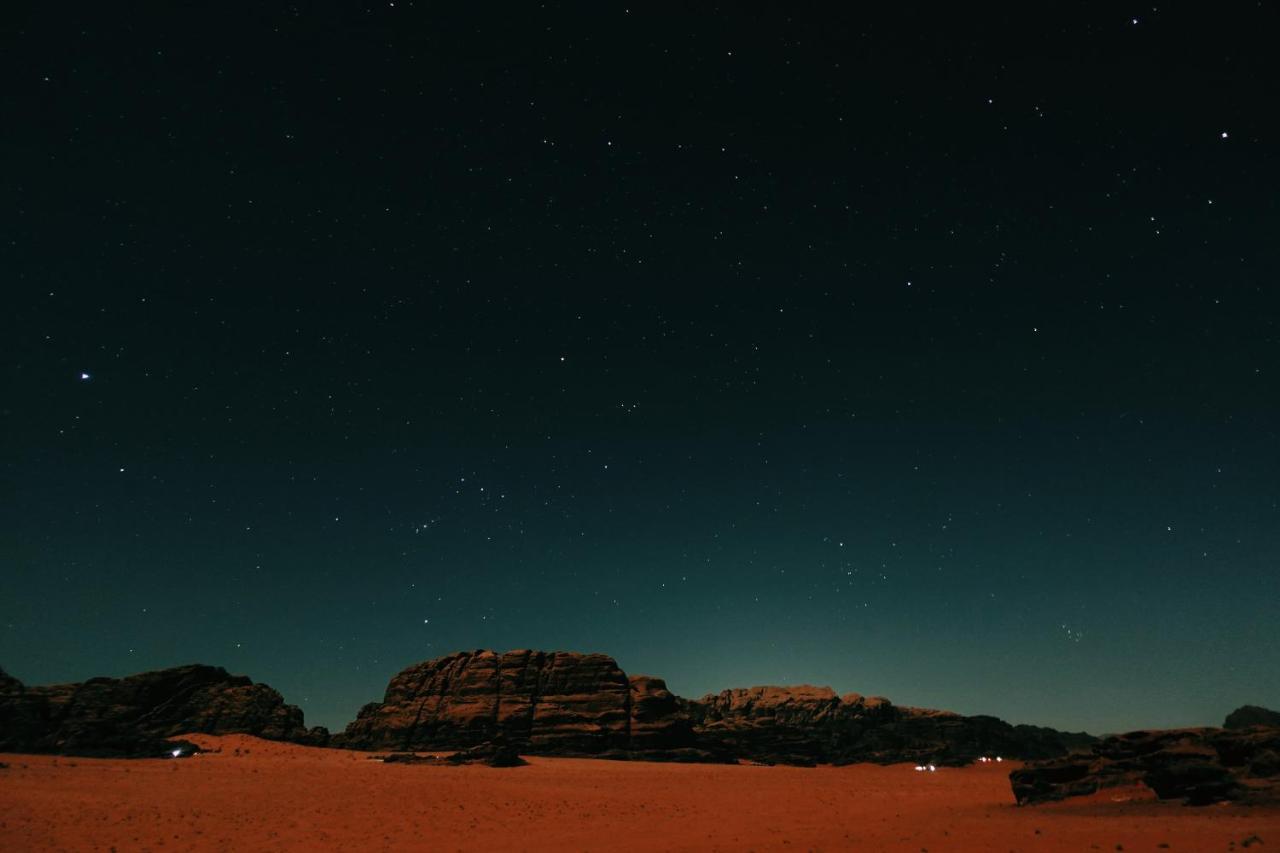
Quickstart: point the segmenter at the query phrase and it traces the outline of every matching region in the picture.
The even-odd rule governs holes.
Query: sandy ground
[[[1280,808],[1221,806],[1196,809],[1155,801],[1141,789],[1113,790],[1085,800],[1021,809],[1012,803],[1007,777],[1009,762],[918,774],[910,766],[822,768],[690,765],[532,758],[530,766],[512,769],[383,764],[362,753],[307,748],[238,736],[188,738],[221,752],[187,759],[126,761],[0,754],[0,850],[156,850],[646,850],[1143,851],[1280,850]]]

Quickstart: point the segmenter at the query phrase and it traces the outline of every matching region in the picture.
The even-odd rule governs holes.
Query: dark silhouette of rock
[[[629,749],[634,750],[677,750],[691,747],[694,742],[692,723],[687,714],[682,713],[677,697],[668,690],[664,680],[650,676],[638,675],[629,678],[630,701],[630,734]]]
[[[1226,718],[1223,724],[1224,729],[1237,729],[1257,726],[1280,727],[1280,712],[1253,705],[1245,705],[1231,712]]]
[[[1188,805],[1203,805],[1240,798],[1243,788],[1232,773],[1220,764],[1210,759],[1188,758],[1171,762],[1163,766],[1153,768],[1144,774],[1143,781],[1162,799],[1172,799],[1183,798]]]
[[[662,680],[647,676],[626,677],[613,659],[603,655],[520,650],[501,654],[489,651],[459,653],[408,667],[391,680],[382,703],[369,703],[333,744],[351,748],[411,750],[467,750],[502,736],[524,754],[587,755],[608,758],[706,762],[737,760],[800,765],[911,761],[963,765],[985,754],[1031,759],[1058,756],[1093,738],[1026,726],[1015,727],[992,717],[966,717],[951,713],[893,706],[887,699],[850,694],[840,698],[829,687],[762,687],[728,690],[693,702],[673,695]]]
[[[191,665],[119,678],[93,678],[80,683],[27,687],[7,674],[0,680],[0,751],[139,757],[166,755],[179,748],[186,755],[198,750],[191,744],[175,745],[167,739],[183,733],[231,734],[242,733],[273,739],[320,745],[328,739],[324,728],[305,729],[301,710],[285,703],[279,693],[244,676],[232,676],[219,667]]]
[[[0,668],[0,696],[7,695],[14,693],[20,693],[23,689],[23,685],[21,681],[7,673],[3,668]]]
[[[1026,726],[1016,727],[990,716],[964,716],[950,712],[895,706],[888,699],[851,694],[839,697],[829,688],[804,685],[791,687],[759,687],[728,690],[687,704],[700,745],[716,745],[733,754],[758,762],[800,765],[903,762],[963,765],[982,757],[1041,758],[1063,755],[1079,742],[1091,742],[1089,735],[1064,735],[1049,729]]]
[[[370,756],[389,764],[425,764],[441,766],[455,766],[471,764],[484,764],[488,766],[502,768],[524,766],[528,763],[519,755],[516,748],[500,733],[493,740],[444,756],[433,754],[423,755],[413,752],[397,752],[379,756]]]
[[[366,704],[345,731],[332,737],[322,728],[305,729],[301,711],[270,688],[214,667],[194,665],[116,679],[97,678],[81,683],[28,688],[0,670],[0,750],[111,755],[163,755],[172,750],[166,739],[185,732],[216,734],[244,733],[295,743],[411,753],[430,750],[459,751],[458,761],[514,764],[520,754],[530,754],[698,762],[747,760],[759,763],[800,765],[903,762],[961,765],[990,754],[1023,759],[1057,758],[1094,742],[1090,736],[1028,726],[1012,726],[996,718],[898,706],[881,697],[839,696],[827,687],[757,687],[728,690],[693,701],[674,696],[660,678],[627,675],[607,655],[519,650],[503,653],[479,650],[454,654],[405,668],[390,681],[382,702]],[[1276,764],[1275,752],[1249,748],[1247,762],[1261,771]],[[1088,786],[1087,773],[1079,773],[1082,786]]]
[[[446,761],[453,765],[480,763],[488,766],[502,768],[524,766],[528,763],[519,755],[515,746],[508,741],[504,735],[500,733],[493,740],[456,753],[448,757]]]
[[[509,746],[492,754],[486,761],[487,766],[499,768],[522,766],[528,764],[513,748]]]
[[[1280,728],[1256,727],[1240,730],[1205,728],[1129,732],[1096,742],[1089,753],[1032,763],[1009,774],[1014,795],[1019,804],[1031,804],[1090,794],[1109,787],[1144,783],[1163,799],[1182,799],[1193,806],[1226,800],[1266,800],[1280,794],[1280,766],[1275,757],[1280,753]]]
[[[437,756],[432,755],[428,756],[422,756],[415,753],[398,752],[380,756],[370,756],[387,764],[439,764],[444,762]]]

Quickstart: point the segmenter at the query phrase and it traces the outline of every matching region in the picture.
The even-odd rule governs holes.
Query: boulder
[[[1142,781],[1162,799],[1183,799],[1189,805],[1205,805],[1217,802],[1238,799],[1243,790],[1241,784],[1229,770],[1216,761],[1188,756],[1167,762],[1146,772]]]
[[[93,678],[84,682],[28,687],[9,676],[0,679],[0,751],[138,757],[172,754],[168,739],[183,733],[231,734],[242,733],[272,739],[317,744],[327,742],[327,731],[322,728],[305,729],[301,709],[285,704],[280,694],[267,685],[255,684],[246,676],[233,676],[217,666],[190,665],[118,678]],[[185,755],[195,749],[189,744],[182,748]]]
[[[498,734],[493,740],[453,754],[446,759],[448,763],[456,765],[477,763],[501,768],[524,766],[528,763],[520,756],[514,744],[510,743],[503,734]]]
[[[383,764],[424,764],[438,766],[456,766],[472,764],[482,764],[493,767],[515,767],[528,765],[526,761],[520,756],[513,745],[506,741],[505,737],[499,733],[493,740],[456,752],[444,756],[433,754],[423,755],[413,752],[396,752],[385,755],[369,757],[380,760]]]

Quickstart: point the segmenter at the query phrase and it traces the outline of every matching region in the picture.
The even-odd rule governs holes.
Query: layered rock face
[[[522,751],[545,754],[582,755],[673,749],[693,746],[687,722],[671,715],[676,702],[660,680],[641,676],[629,679],[610,656],[521,650],[501,654],[480,650],[460,653],[411,666],[392,678],[382,702],[367,705],[341,735],[334,736],[334,744],[352,748],[413,750],[466,749],[489,741],[499,735]]]
[[[1010,774],[1013,792],[1019,804],[1037,803],[1090,794],[1106,788],[1143,783],[1163,799],[1184,799],[1188,804],[1199,805],[1226,800],[1268,800],[1280,797],[1280,728],[1260,726],[1242,729],[1206,728],[1132,732],[1098,741],[1089,753],[1029,764]]]
[[[847,694],[839,697],[829,688],[804,685],[795,687],[759,687],[729,690],[686,704],[700,744],[718,747],[744,758],[772,763],[805,764],[893,763],[905,761],[963,766],[987,754],[1013,758],[1043,758],[1063,755],[1076,745],[1094,740],[1087,735],[1073,735],[1027,726],[1012,726],[989,715],[968,717],[948,712],[895,706],[886,698]]]
[[[760,687],[730,690],[692,702],[672,695],[662,680],[645,676],[626,677],[613,659],[603,655],[521,650],[500,654],[490,651],[465,652],[411,666],[393,678],[381,703],[368,704],[333,744],[352,748],[412,751],[468,749],[500,737],[523,753],[698,761],[738,760],[793,764],[922,761],[962,765],[989,753],[1021,758],[1041,758],[1066,754],[1077,737],[1031,727],[1014,727],[992,717],[972,717],[895,706],[886,699],[850,694],[842,697],[823,687]]]
[[[758,687],[729,690],[693,702],[673,695],[660,678],[627,675],[606,655],[520,650],[503,653],[480,650],[455,654],[407,667],[391,680],[382,702],[367,704],[344,732],[330,738],[324,729],[305,729],[300,709],[286,704],[275,690],[214,667],[195,665],[117,679],[97,678],[81,683],[29,688],[0,671],[0,750],[91,755],[161,755],[174,749],[165,739],[186,732],[217,734],[242,733],[307,744],[394,751],[466,750],[479,755],[502,750],[531,754],[692,761],[747,760],[798,765],[903,762],[961,765],[987,754],[1026,759],[1052,758],[1089,745],[1095,739],[1027,726],[1012,726],[995,718],[895,706],[884,698],[837,694],[825,687]]]
[[[305,729],[301,709],[285,704],[278,691],[242,676],[234,676],[217,667],[191,665],[119,678],[95,678],[79,683],[29,687],[7,675],[0,679],[0,751],[116,756],[144,756],[170,753],[175,746],[165,740],[181,733],[250,734],[266,738],[322,745],[328,738],[323,728]]]

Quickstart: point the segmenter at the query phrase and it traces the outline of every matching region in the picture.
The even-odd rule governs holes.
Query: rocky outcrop
[[[429,754],[425,755],[414,752],[398,752],[382,756],[370,756],[388,764],[420,764],[453,766],[475,764],[482,764],[498,768],[525,766],[527,763],[512,744],[508,743],[503,735],[498,734],[490,741],[467,749],[442,755]]]
[[[641,675],[629,677],[630,703],[630,732],[629,749],[642,751],[675,750],[692,747],[695,741],[691,720],[687,714],[683,713],[678,698],[668,690],[665,681],[659,678]]]
[[[1231,712],[1226,718],[1223,725],[1224,729],[1237,729],[1257,726],[1280,727],[1280,712],[1253,705],[1245,705]]]
[[[728,690],[693,701],[674,696],[660,678],[627,675],[607,655],[521,650],[502,653],[477,649],[409,666],[391,679],[382,701],[366,705],[344,731],[330,738],[324,728],[306,729],[299,708],[286,704],[276,690],[214,667],[194,665],[116,679],[97,678],[81,683],[29,688],[0,671],[0,750],[91,755],[162,755],[175,749],[167,739],[182,733],[245,734],[306,744],[398,752],[461,751],[467,761],[527,754],[684,761],[750,761],[799,765],[904,762],[963,765],[987,754],[1033,760],[1060,756],[1093,743],[1092,737],[1027,726],[1012,726],[996,718],[897,706],[886,699],[850,694],[839,696],[827,687],[757,687]]]
[[[382,702],[366,705],[344,732],[334,737],[334,745],[365,749],[429,750],[470,749],[502,738],[519,751],[532,754],[665,757],[659,753],[694,747],[689,721],[677,715],[678,705],[661,680],[640,676],[628,679],[613,659],[605,655],[519,650],[503,653],[479,650],[454,654],[408,667],[392,679]]]
[[[409,667],[392,678],[382,702],[367,705],[333,744],[352,748],[409,751],[469,749],[501,737],[522,753],[693,761],[742,760],[801,765],[871,761],[885,763],[908,761],[964,765],[985,754],[1032,759],[1059,756],[1091,738],[1008,724],[992,717],[975,717],[895,706],[886,699],[851,694],[841,697],[826,687],[762,687],[728,690],[693,702],[673,695],[660,678],[624,675],[613,659],[603,655],[520,650],[503,654],[480,650],[446,656]]]
[[[1239,730],[1208,728],[1132,732],[1098,741],[1089,753],[1029,764],[1009,774],[1014,795],[1019,804],[1032,804],[1091,794],[1106,788],[1143,783],[1163,799],[1182,799],[1189,804],[1199,805],[1228,800],[1252,801],[1274,799],[1280,794],[1280,727],[1254,727]]]
[[[471,764],[483,764],[487,766],[500,768],[524,766],[528,763],[520,756],[515,746],[505,742],[503,738],[499,737],[487,743],[469,749],[454,753],[446,759],[452,765]]]
[[[119,678],[95,678],[79,683],[27,687],[8,675],[0,679],[0,751],[136,757],[169,754],[176,748],[167,739],[183,733],[231,734],[240,733],[307,744],[324,744],[328,732],[321,728],[305,729],[301,709],[285,703],[276,690],[216,667],[191,665]]]
[[[1012,726],[992,716],[963,716],[951,712],[895,706],[888,699],[857,694],[836,695],[830,688],[804,685],[793,687],[756,687],[723,691],[687,705],[700,745],[720,747],[735,755],[766,763],[807,764],[894,763],[903,761],[963,766],[981,757],[998,755],[1011,758],[1043,758],[1064,755],[1077,745],[1094,740],[1087,735],[1072,735],[1030,726]]]

